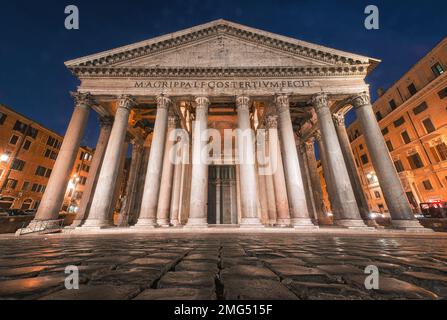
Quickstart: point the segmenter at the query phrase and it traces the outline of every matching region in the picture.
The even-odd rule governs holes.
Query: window
[[[405,121],[404,117],[401,117],[395,121],[394,122],[394,126],[397,128],[401,126],[401,125],[405,123]]]
[[[24,151],[25,150],[29,150],[29,149],[31,145],[31,141],[27,140],[26,140],[23,146]]]
[[[395,110],[397,107],[397,105],[394,99],[393,99],[389,101],[389,105],[392,110]]]
[[[47,169],[45,167],[39,166],[38,166],[36,170],[35,175],[44,177]]]
[[[15,135],[14,134],[11,138],[9,143],[12,145],[16,145],[18,141],[19,137]]]
[[[29,186],[31,184],[27,181],[25,181],[22,186],[22,191],[27,191],[29,190]]]
[[[423,103],[413,109],[413,111],[415,115],[419,114],[424,111],[428,108],[428,106],[426,102],[423,102]]]
[[[427,133],[431,133],[435,131],[436,130],[430,118],[428,118],[422,121],[422,122]]]
[[[376,114],[376,118],[378,122],[379,121],[383,119],[383,117],[380,111],[379,110]]]
[[[382,131],[382,135],[384,135],[384,136],[389,133],[389,131],[388,127],[385,127]]]
[[[38,131],[38,130],[30,126],[29,125],[26,135],[31,137],[35,139],[37,137]]]
[[[410,84],[407,88],[411,96],[415,95],[417,92],[417,90],[414,84],[412,84],[414,83]]]
[[[394,150],[392,143],[390,140],[387,140],[386,143],[387,146],[389,151],[390,151],[390,152]]]
[[[447,98],[447,87],[438,92],[438,94],[440,98],[441,99],[445,98],[446,96]]]
[[[1,112],[0,113],[0,125],[4,125],[3,124],[5,121],[7,117],[7,115]]]
[[[7,186],[10,190],[14,190],[17,186],[18,181],[14,179],[8,179]]]
[[[45,156],[47,158],[49,158],[51,153],[51,150],[50,149],[46,149],[44,157]]]
[[[38,184],[33,184],[32,188],[31,189],[32,192],[36,192],[37,188],[38,188]]]
[[[398,173],[405,171],[405,170],[401,161],[402,160],[396,160],[394,163],[396,169]]]
[[[51,169],[47,169],[46,172],[45,177],[48,178],[51,176],[52,170]]]
[[[13,128],[13,130],[21,132],[22,134],[26,134],[27,132],[28,126],[20,121],[17,120]]]
[[[433,154],[437,162],[443,161],[447,160],[447,146],[445,143],[441,143],[435,146],[436,147],[431,148]]]
[[[431,67],[432,70],[435,75],[435,76],[439,76],[444,73],[444,69],[443,68],[440,64],[441,63],[437,63]]]
[[[18,171],[22,171],[25,165],[25,162],[19,159],[14,159],[12,163],[11,169],[14,170]]]
[[[374,192],[376,199],[380,199],[381,197],[381,195],[379,191],[374,191]]]
[[[409,144],[411,141],[411,139],[407,131],[403,131],[401,134],[403,140],[405,144]]]
[[[408,160],[412,169],[414,170],[423,167],[423,164],[422,159],[421,159],[419,154],[417,153],[414,154],[408,157]]]
[[[369,163],[369,160],[367,155],[365,154],[361,156],[361,160],[363,164],[365,164]]]
[[[360,144],[359,147],[360,150],[363,150],[364,149],[363,144]]]
[[[424,180],[423,183],[424,189],[427,190],[433,190],[433,187],[430,180]]]
[[[84,151],[83,153],[82,151],[79,158],[79,160],[83,160],[85,155]]]

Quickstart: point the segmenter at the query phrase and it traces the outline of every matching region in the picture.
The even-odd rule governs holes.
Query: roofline
[[[65,66],[69,67],[78,65],[84,62],[92,60],[108,55],[120,53],[129,50],[155,43],[167,40],[214,26],[223,25],[245,30],[249,32],[258,33],[287,42],[294,44],[312,48],[316,50],[326,51],[329,50],[335,55],[346,57],[356,60],[364,61],[365,63],[367,61],[373,66],[367,71],[371,72],[381,61],[377,59],[336,49],[329,47],[300,40],[247,26],[222,19],[218,19],[213,21],[178,31],[162,35],[157,37],[127,45],[78,58],[66,61]]]

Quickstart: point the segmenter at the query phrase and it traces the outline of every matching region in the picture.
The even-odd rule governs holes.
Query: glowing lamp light
[[[365,176],[369,179],[371,179],[373,177],[372,174],[369,173]]]
[[[9,154],[3,153],[4,154],[0,155],[0,162],[8,162],[9,158]]]

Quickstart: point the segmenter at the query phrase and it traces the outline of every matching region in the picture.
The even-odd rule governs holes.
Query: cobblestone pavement
[[[156,235],[146,234],[142,235],[132,235],[32,238],[0,240],[0,299],[162,299],[166,300],[209,299],[291,299],[447,299],[447,238],[405,237],[278,234],[222,235],[213,234],[203,235]],[[366,290],[364,286],[365,275],[364,270],[367,265],[376,265],[380,271],[380,290]],[[69,265],[80,267],[80,290],[65,290],[65,267]]]

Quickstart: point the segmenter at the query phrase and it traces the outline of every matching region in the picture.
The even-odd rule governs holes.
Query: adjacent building
[[[63,140],[62,136],[4,105],[0,104],[0,208],[27,209],[38,209],[42,196],[45,191]],[[76,211],[83,193],[93,154],[93,150],[82,146],[77,152],[76,160],[73,167],[63,201],[62,210],[72,212]]]
[[[392,159],[399,176],[407,197],[414,211],[418,211],[421,203],[447,200],[447,52],[447,38],[445,38],[393,85],[387,90],[378,90],[379,97],[373,105],[373,109]],[[388,214],[388,208],[383,196],[383,191],[380,187],[375,170],[372,166],[370,154],[365,143],[365,139],[358,121],[356,121],[347,128],[356,164],[364,191],[371,209],[378,212]]]

